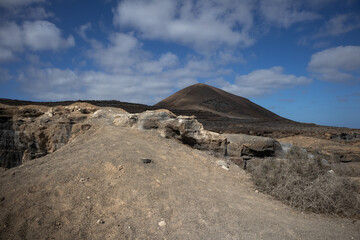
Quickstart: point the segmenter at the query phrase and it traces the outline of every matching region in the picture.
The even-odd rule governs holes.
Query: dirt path
[[[228,172],[215,164],[216,159],[174,141],[162,138],[154,132],[141,132],[137,130],[108,126],[103,126],[98,128],[94,127],[88,132],[54,153],[4,172],[0,173],[0,197],[5,198],[0,201],[0,239],[278,239],[360,239],[360,222],[311,214],[301,214],[287,207],[264,194],[256,193],[247,173],[232,164]],[[152,163],[144,164],[140,158],[153,159]]]

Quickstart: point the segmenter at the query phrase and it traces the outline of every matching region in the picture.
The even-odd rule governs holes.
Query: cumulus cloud
[[[38,20],[33,22],[26,22],[23,24],[23,28],[24,42],[30,49],[35,50],[54,50],[71,47],[75,45],[74,37],[70,35],[67,39],[63,39],[61,35],[61,30],[52,23],[47,21]]]
[[[253,5],[251,1],[243,1],[237,2],[220,0],[208,1],[173,1],[153,0],[149,1],[139,0],[126,0],[120,2],[115,12],[115,17],[114,21],[116,25],[135,28],[143,37],[150,39],[159,39],[177,42],[183,44],[192,46],[198,49],[205,49],[223,45],[236,46],[234,45],[247,46],[252,45],[254,41],[249,34],[249,30],[253,24],[253,14],[252,16]]]
[[[311,59],[308,65],[308,70],[314,74],[314,76],[322,80],[338,82],[342,82],[352,80],[360,80],[359,74],[360,70],[360,46],[340,46],[333,48],[327,49],[316,53],[311,56]]]
[[[203,56],[191,57],[181,62],[176,54],[169,52],[155,56],[142,49],[142,43],[132,35],[120,33],[115,33],[110,35],[109,40],[109,44],[105,46],[100,45],[96,45],[87,53],[102,70],[96,71],[77,71],[68,69],[50,68],[30,68],[20,74],[19,80],[26,91],[31,95],[41,100],[86,99],[114,99],[151,104],[156,103],[174,91],[195,83],[200,79],[223,76],[231,73],[231,70],[225,68],[217,61],[217,57],[209,58]]]
[[[69,35],[66,39],[62,37],[61,30],[52,23],[51,22],[38,20],[38,21],[29,22],[29,21],[24,22],[23,25],[19,25],[14,22],[4,22],[0,24],[0,62],[7,62],[12,61],[16,59],[16,54],[24,51],[24,49],[28,48],[35,51],[44,50],[56,50],[70,47],[74,46],[75,42],[73,36]]]
[[[358,15],[350,13],[351,14],[341,14],[337,15],[326,22],[324,27],[320,29],[319,33],[314,37],[336,36],[352,31],[356,29],[360,28],[360,18]]]
[[[277,90],[282,89],[289,88],[298,85],[303,85],[312,82],[312,79],[302,76],[298,77],[294,75],[288,74],[283,74],[284,70],[281,66],[277,66],[269,69],[264,69],[256,70],[246,75],[237,76],[234,84],[227,83],[222,86],[222,89],[244,97],[251,97],[258,96],[270,93]]]
[[[265,31],[258,26],[264,26],[263,21],[269,26],[275,25],[275,26],[287,28],[296,23],[314,20],[321,18],[321,16],[313,11],[310,6],[319,6],[330,0],[317,1],[317,4],[309,4],[305,2],[293,0],[262,0],[256,1],[246,0],[242,1],[222,0],[203,1],[181,0],[124,0],[119,3],[115,11],[114,23],[124,29],[135,30],[138,35],[147,39],[157,39],[174,42],[186,45],[201,51],[217,48],[222,46],[239,47],[247,47],[252,45],[255,41],[255,34]]]
[[[143,60],[146,56],[146,52],[142,51],[141,48],[142,44],[134,37],[130,35],[122,33],[115,33],[110,35],[110,42],[108,46],[97,45],[90,51],[89,56],[94,59],[97,64],[103,67],[108,70],[116,72],[128,72],[133,70],[139,62],[143,62]]]
[[[285,74],[283,67],[276,67],[254,71],[246,75],[237,76],[234,84],[224,80],[224,76],[229,76],[233,73],[231,68],[227,68],[225,62],[240,61],[227,52],[220,51],[212,55],[196,55],[180,60],[178,56],[170,52],[155,56],[141,48],[142,44],[137,38],[130,34],[114,33],[109,36],[109,44],[104,46],[100,44],[94,45],[88,54],[101,69],[97,71],[77,71],[68,69],[50,68],[30,68],[20,74],[19,80],[26,91],[40,100],[90,99],[113,99],[150,104],[156,103],[174,91],[195,83],[199,80],[216,82],[223,89],[245,97],[251,97],[266,94],[277,90],[311,82],[309,78]]]
[[[307,21],[315,20],[320,18],[320,15],[312,11],[308,10],[304,10],[304,2],[300,1],[284,0],[262,0],[260,3],[260,10],[264,18],[270,23],[278,26],[287,28],[296,23]]]

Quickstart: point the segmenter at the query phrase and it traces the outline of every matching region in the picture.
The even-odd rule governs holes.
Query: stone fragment
[[[143,163],[148,164],[152,162],[152,160],[147,158],[143,158],[141,159]]]
[[[82,183],[84,183],[88,181],[89,179],[89,177],[85,178],[80,178],[79,182]]]
[[[100,219],[98,219],[97,222],[97,224],[104,224],[106,222],[104,220]]]
[[[161,227],[162,227],[166,226],[166,222],[163,220],[161,221],[157,224]]]

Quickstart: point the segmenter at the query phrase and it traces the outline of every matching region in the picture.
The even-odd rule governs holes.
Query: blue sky
[[[327,125],[360,128],[360,1],[356,0],[207,0],[200,1],[188,0],[124,0],[120,1],[102,0],[0,0],[0,97],[5,98],[44,101],[91,99],[105,100],[110,99],[148,104],[152,105],[182,88],[199,82],[206,83],[247,98],[284,117],[297,121]]]

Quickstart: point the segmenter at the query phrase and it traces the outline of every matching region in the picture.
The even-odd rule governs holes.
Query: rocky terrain
[[[69,107],[61,107],[62,122],[66,122],[65,117],[83,116],[80,120],[72,125],[86,126],[80,134],[75,134],[74,126],[69,130],[67,144],[51,153],[0,173],[0,239],[7,239],[266,239],[358,239],[360,235],[360,226],[358,221],[303,213],[293,210],[268,196],[258,192],[250,180],[250,176],[238,166],[216,156],[256,157],[273,155],[280,151],[278,142],[273,139],[242,135],[227,135],[207,131],[194,117],[177,116],[166,110],[148,111],[137,114],[132,114],[118,108],[99,108],[89,105],[75,104]],[[54,108],[41,108],[41,114],[32,118],[36,123]],[[59,118],[54,114],[54,121]]]
[[[185,89],[153,106],[112,101],[48,102],[40,103],[5,99],[0,100],[0,239],[233,239],[360,239],[358,216],[353,219],[346,219],[303,213],[290,209],[271,197],[258,192],[245,169],[255,158],[256,162],[271,159],[282,161],[293,146],[300,147],[307,157],[321,159],[321,164],[337,175],[360,184],[360,133],[358,129],[337,128],[299,123],[285,119],[245,99],[203,84],[198,84]]]

